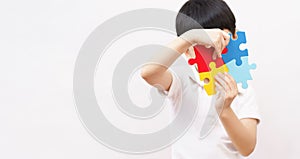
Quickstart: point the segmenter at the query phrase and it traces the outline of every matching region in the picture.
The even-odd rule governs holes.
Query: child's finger
[[[221,57],[222,52],[226,46],[226,43],[223,37],[221,37],[220,42],[221,40],[221,45],[220,49],[218,53],[218,57]]]
[[[220,58],[222,53],[221,49],[222,49],[224,44],[223,43],[222,41],[219,41],[217,45],[215,47],[213,60],[215,60],[218,56]]]
[[[227,93],[228,91],[229,93],[230,89],[227,84],[225,80],[224,79],[224,73],[222,76],[219,72],[215,77],[216,82],[222,86],[220,87],[224,87],[223,88]]]
[[[217,91],[223,91],[223,87],[219,86],[221,85],[217,83],[219,82],[215,82],[215,87]]]
[[[226,71],[223,75],[224,77],[223,78],[227,85],[230,89],[230,91],[233,91],[235,89],[234,84],[234,80],[233,80],[230,78],[228,73]]]
[[[230,41],[230,37],[229,34],[223,31],[223,34],[226,46],[228,45]]]
[[[216,41],[214,45],[214,50],[215,48],[213,56],[213,60],[215,60],[219,55],[220,50],[218,49],[222,46],[221,45],[220,41]]]
[[[214,52],[212,56],[213,60],[216,60],[217,56],[218,56],[216,52]]]
[[[226,74],[227,78],[229,78],[231,82],[230,83],[231,85],[234,90],[237,89],[237,85],[235,80],[231,75],[226,72],[225,71],[225,76]]]

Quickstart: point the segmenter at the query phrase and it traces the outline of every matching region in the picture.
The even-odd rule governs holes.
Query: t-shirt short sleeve
[[[237,111],[237,115],[239,119],[250,118],[257,119],[259,123],[261,119],[261,117],[259,112],[259,108],[256,99],[256,97],[254,89],[250,86],[246,89],[242,90],[239,96],[239,100],[238,102],[239,108]],[[238,88],[241,89],[243,88]]]
[[[158,89],[159,93],[161,93],[161,94],[166,96],[170,101],[176,102],[180,98],[182,94],[181,95],[182,91],[181,92],[182,88],[182,84],[180,79],[174,72],[170,71],[172,75],[172,80],[171,87],[170,85],[169,91],[165,91],[165,90]]]

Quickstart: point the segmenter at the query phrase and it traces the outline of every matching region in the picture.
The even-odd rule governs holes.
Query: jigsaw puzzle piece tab
[[[209,66],[211,70],[212,71],[208,72],[199,73],[200,79],[201,81],[205,81],[203,80],[207,79],[210,81],[204,85],[204,88],[207,94],[210,95],[216,94],[215,87],[215,82],[214,78],[217,73],[222,72],[220,73],[228,72],[228,69],[226,65],[224,65],[218,68],[216,68],[216,64],[213,62],[212,61],[209,65]]]
[[[228,68],[229,72],[228,72],[236,81],[236,83],[240,83],[242,84],[242,88],[244,89],[248,88],[247,80],[252,80],[252,77],[250,73],[250,70],[252,70],[256,69],[256,64],[249,64],[248,61],[248,57],[241,57],[242,65],[238,66],[236,65],[236,61],[234,60],[226,64]]]
[[[228,49],[227,53],[222,54],[223,61],[227,64],[233,60],[237,61],[236,62],[237,67],[238,66],[242,65],[242,62],[241,57],[248,56],[248,51],[247,49],[243,50],[240,50],[240,46],[241,44],[245,44],[247,42],[246,39],[245,32],[239,31],[237,33],[238,38],[236,40],[232,39],[232,35],[230,33],[230,37],[231,39],[228,45],[227,44],[227,49]]]
[[[195,46],[194,47],[195,56],[197,56],[193,59],[189,59],[188,63],[191,65],[192,65],[196,64],[198,68],[198,72],[201,73],[206,72],[210,72],[211,70],[211,68],[209,66],[210,63],[213,62],[216,64],[216,68],[218,68],[224,65],[224,62],[222,58],[218,58],[214,60],[213,60],[212,56],[214,51],[214,48],[213,47],[209,48],[207,48],[204,46],[200,45],[197,45]],[[225,50],[227,49],[223,49]],[[227,51],[223,51],[225,52]]]

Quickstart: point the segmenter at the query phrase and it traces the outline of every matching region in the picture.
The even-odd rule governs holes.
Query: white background
[[[136,159],[143,158],[154,159],[169,158],[170,148],[156,153],[140,156],[129,155],[115,152],[96,142],[84,129],[77,115],[72,96],[72,81],[74,65],[80,47],[92,30],[106,20],[123,12],[148,7],[178,11],[186,0],[116,0],[112,1],[88,0],[15,0],[5,1],[1,0],[0,5],[0,93],[0,158],[15,159],[32,159],[49,158],[63,159],[67,158],[78,159],[86,158],[91,159]],[[226,0],[236,16],[238,28],[247,31],[248,45],[251,60],[258,64],[258,68],[254,73],[254,83],[257,93],[263,119],[259,126],[258,143],[252,158],[261,159],[269,158],[276,159],[297,159],[300,152],[298,147],[300,130],[299,125],[300,103],[299,99],[300,89],[299,79],[300,67],[299,42],[300,14],[298,9],[299,1],[293,0],[278,1],[274,0],[251,0],[246,1],[234,0]],[[152,34],[145,40],[134,40],[130,35],[108,52],[116,53],[115,47],[124,52],[145,43],[166,43],[173,37],[157,32]],[[121,128],[137,132],[136,125],[144,124],[137,122],[132,125],[128,124],[131,119],[125,119],[118,110],[111,109],[110,120]],[[132,95],[136,103],[147,102],[147,94],[137,93],[141,96]],[[164,125],[156,126],[159,117],[152,122],[146,122],[153,126],[145,130],[159,129]],[[139,84],[138,91],[143,92],[147,87]],[[152,35],[160,35],[159,40]],[[140,35],[131,35],[138,37],[144,37]],[[102,90],[97,90],[100,96]]]

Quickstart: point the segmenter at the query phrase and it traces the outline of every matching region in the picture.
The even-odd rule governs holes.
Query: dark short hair
[[[234,15],[231,10],[226,3],[222,0],[189,0],[183,5],[178,14],[176,18],[176,31],[178,36],[179,36],[185,32],[192,29],[198,29],[202,28],[207,29],[215,28],[224,29],[228,29],[233,35],[235,32],[236,24],[236,20]],[[191,19],[193,19],[193,23]]]

